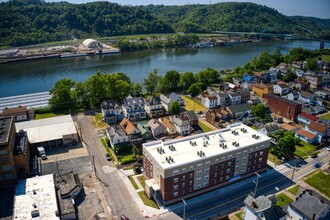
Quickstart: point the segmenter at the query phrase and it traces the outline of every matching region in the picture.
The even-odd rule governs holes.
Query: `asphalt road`
[[[104,192],[110,209],[115,216],[119,217],[123,214],[127,216],[128,218],[137,220],[141,219],[145,219],[141,212],[137,207],[135,202],[122,180],[118,174],[112,162],[106,161],[105,156],[106,152],[97,134],[94,130],[88,118],[83,115],[79,115],[73,119],[78,122],[79,129],[82,135],[82,141],[87,145],[87,149],[91,158],[95,163],[96,173],[100,180],[103,184]]]
[[[191,199],[186,200],[187,205],[185,210],[186,214],[186,218],[191,220],[196,219],[198,220],[207,219],[218,216],[224,216],[242,207],[244,199],[246,198],[249,193],[253,193],[255,189],[255,184],[252,182],[257,178],[254,176],[228,186]],[[326,163],[329,162],[329,152],[324,151],[315,159],[309,158],[305,161],[301,161],[300,165],[295,170],[293,182],[291,180],[293,167],[289,165],[286,167],[281,166],[281,170],[271,169],[260,174],[257,196],[262,195],[267,195],[278,192],[275,188],[276,186],[280,191],[295,184],[300,179],[307,174],[315,170],[314,164],[318,162]],[[183,216],[183,204],[181,203],[167,207],[179,216]]]

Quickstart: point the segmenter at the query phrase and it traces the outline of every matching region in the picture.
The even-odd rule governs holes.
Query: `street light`
[[[256,184],[255,188],[254,197],[256,197],[257,190],[258,184],[258,178],[261,177],[257,172],[254,173],[258,176],[257,177],[256,181],[252,181]]]
[[[183,198],[182,197],[183,207],[183,220],[187,219],[185,217],[185,213],[187,204]]]

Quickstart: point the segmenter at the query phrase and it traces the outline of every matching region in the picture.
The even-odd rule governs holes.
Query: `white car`
[[[326,148],[328,149],[326,150],[330,151],[330,146]]]

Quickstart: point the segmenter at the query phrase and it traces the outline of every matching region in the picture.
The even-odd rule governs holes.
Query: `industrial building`
[[[61,116],[43,119],[16,123],[16,127],[17,131],[22,130],[26,131],[31,147],[36,147],[40,146],[47,147],[52,147],[65,145],[69,145],[78,143],[78,135],[73,121],[71,115],[65,115]]]
[[[226,128],[164,142],[162,141],[156,141],[143,144],[144,166],[146,181],[146,192],[148,196],[162,202],[166,205],[179,201],[183,198],[187,198],[213,190],[252,175],[256,172],[260,172],[266,169],[268,154],[270,146],[270,138],[243,124],[239,123],[226,126]]]

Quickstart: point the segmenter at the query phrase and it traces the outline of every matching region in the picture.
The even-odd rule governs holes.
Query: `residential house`
[[[229,95],[230,103],[232,105],[240,104],[241,102],[241,95],[237,92],[231,92],[227,95]]]
[[[325,203],[326,199],[311,190],[307,189],[305,189],[302,193],[297,196],[295,200],[290,204],[289,205],[287,209],[287,219],[290,220],[326,220],[330,219],[330,208],[329,203]]]
[[[136,97],[134,98],[130,96],[127,97],[127,98],[123,100],[123,104],[122,106],[125,118],[126,117],[132,121],[138,121],[146,118],[145,103],[143,98],[141,97]]]
[[[158,117],[163,116],[163,108],[161,100],[159,96],[152,96],[147,99],[146,98],[145,106],[145,110],[150,116],[151,117]]]
[[[221,91],[225,91],[229,90],[229,84],[227,81],[226,83],[220,84],[219,88]]]
[[[256,77],[262,81],[264,79],[265,75],[265,73],[260,71],[252,71],[252,74]]]
[[[240,86],[240,85],[243,81],[243,79],[239,77],[233,77],[232,80],[233,84],[237,85],[235,86]]]
[[[291,65],[293,68],[298,69],[303,69],[304,67],[303,66],[303,62],[301,61],[293,61]]]
[[[278,80],[281,74],[281,72],[279,68],[276,68],[272,67],[267,71],[265,73],[265,80],[268,82],[274,83],[275,82]]]
[[[101,103],[101,110],[104,121],[109,124],[113,124],[117,122],[122,120],[124,116],[123,115],[122,109],[120,105],[118,104],[116,100],[106,100]]]
[[[230,83],[227,85],[229,86],[229,90],[233,92],[236,92],[238,88],[239,87],[234,84]]]
[[[136,127],[135,123],[130,121],[128,118],[124,118],[120,123],[120,125],[124,130],[126,134],[129,138],[130,143],[136,145],[138,145],[142,143],[142,135],[140,130]]]
[[[280,94],[282,96],[287,95],[290,91],[290,87],[288,85],[284,84],[277,84],[273,86],[273,92],[276,94]]]
[[[248,73],[244,73],[243,76],[243,81],[246,82],[257,82],[257,77],[256,77],[253,75],[249,75]]]
[[[321,143],[322,138],[326,136],[328,131],[328,129],[326,125],[321,123],[319,123],[315,121],[311,121],[305,128],[309,131],[316,134],[317,135],[315,141],[317,144]]]
[[[204,96],[200,96],[199,98],[202,105],[209,109],[212,108],[213,108],[217,107],[218,103],[218,97],[214,95],[209,95],[205,97]]]
[[[116,146],[120,146],[129,144],[129,137],[126,133],[124,129],[119,125],[113,125],[115,126],[111,126],[107,128],[106,129],[106,134],[109,140],[110,140],[110,144],[113,149]]]
[[[316,99],[317,96],[316,95],[306,91],[300,91],[300,94],[299,99],[306,103],[311,104],[316,104],[317,100]]]
[[[219,100],[218,99],[218,104],[221,108],[222,107],[230,105],[230,99],[228,93],[224,93],[222,92],[218,94]]]
[[[172,101],[172,100],[165,96],[166,95],[161,94],[160,97],[161,103],[163,107],[164,107],[167,112],[169,112],[170,105]]]
[[[274,133],[278,131],[279,129],[280,131],[280,127],[275,123],[271,123],[273,124],[266,125],[260,129],[258,131],[265,135],[269,136]]]
[[[294,82],[296,82],[300,84],[300,91],[306,91],[308,89],[309,85],[309,83],[303,80],[299,79],[295,79]]]
[[[141,133],[142,139],[144,141],[150,140],[153,137],[150,126],[149,126],[147,121],[140,121],[137,123],[137,127]]]
[[[250,95],[251,95],[248,89],[238,89],[238,92],[241,96],[241,103],[247,103],[250,99]]]
[[[174,124],[176,128],[177,134],[178,132],[181,136],[185,136],[190,134],[192,130],[192,129],[189,122],[187,118],[184,120],[182,119],[178,116],[173,116],[172,115],[171,120]]]
[[[198,123],[199,119],[197,113],[196,115],[195,111],[191,110],[189,111],[187,111],[180,114],[180,119],[181,117],[181,115],[185,115],[188,119],[189,122],[191,126],[195,126],[199,124]]]
[[[280,70],[285,69],[287,70],[289,67],[290,66],[286,63],[282,62],[277,66]]]
[[[169,135],[173,135],[176,134],[176,128],[174,124],[170,119],[170,117],[163,117],[158,119],[166,128],[167,132]]]
[[[286,214],[281,207],[280,207],[276,205],[277,199],[275,195],[264,196],[260,196],[256,198],[255,198],[250,195],[248,195],[246,199],[244,201],[245,206],[243,212],[244,220],[285,220],[286,218]]]
[[[172,92],[169,96],[168,98],[172,100],[173,101],[178,101],[180,105],[180,106],[184,106],[184,102],[183,98],[179,95],[175,93]]]
[[[302,105],[284,98],[277,96],[273,94],[266,94],[262,97],[267,101],[270,111],[276,115],[279,115],[283,117],[287,118],[291,120],[295,120],[297,118],[298,114],[300,114],[302,109]]]
[[[280,123],[280,128],[284,130],[284,131],[295,132],[297,129],[298,131],[298,128],[287,123],[282,123],[281,125]]]
[[[242,103],[244,104],[239,104],[226,107],[229,112],[232,116],[232,117],[236,118],[240,118],[240,117],[248,114],[251,110],[251,105],[250,105],[246,103]]]
[[[248,89],[250,92],[252,89],[253,82],[244,82],[242,83],[241,83],[240,87],[244,89]]]
[[[273,90],[272,86],[258,83],[252,85],[252,92],[253,92],[257,95],[261,97],[265,94],[267,94],[273,91]]]
[[[321,87],[322,83],[322,76],[316,76],[310,75],[312,76],[305,76],[305,77],[307,80],[309,84],[309,87],[311,90],[316,89]]]
[[[298,115],[297,120],[299,122],[306,125],[310,124],[311,121],[318,121],[319,119],[320,118],[314,115],[312,115],[303,111],[303,112]]]
[[[293,81],[289,82],[288,83],[288,84],[291,88],[292,90],[299,91],[301,90],[301,84],[297,82]]]
[[[316,134],[308,131],[306,130],[300,129],[302,130],[297,130],[295,133],[295,137],[299,138],[305,142],[309,143],[310,144],[314,143],[316,138]]]
[[[155,119],[152,119],[148,121],[148,125],[150,126],[153,137],[158,137],[162,135],[165,135],[167,133],[166,128],[162,123]]]
[[[20,107],[11,108],[7,108],[3,109],[2,116],[3,117],[8,117],[13,116],[16,123],[17,122],[24,121],[34,119],[34,109],[28,110],[26,106],[18,106]]]
[[[230,120],[231,119],[231,115],[229,111],[226,108],[222,107],[221,108],[217,108],[210,110],[206,111],[206,115],[205,118],[207,122],[217,127],[221,127],[220,124]]]
[[[296,91],[293,91],[286,96],[286,97],[288,100],[295,101],[299,99],[300,93]]]

